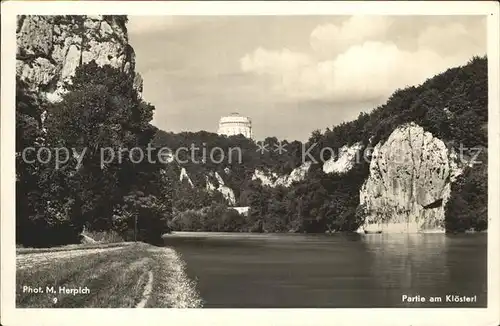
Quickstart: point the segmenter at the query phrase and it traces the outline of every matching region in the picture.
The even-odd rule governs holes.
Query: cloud
[[[190,29],[194,27],[198,27],[205,28],[214,26],[221,23],[221,20],[213,16],[202,16],[174,15],[158,15],[140,16],[128,15],[127,29],[129,34],[146,35],[149,33],[162,32],[177,32],[183,33],[186,29]]]
[[[129,33],[134,34],[138,34],[148,32],[152,32],[161,31],[167,28],[174,26],[175,22],[175,16],[137,16],[129,15],[128,18],[127,29]]]
[[[478,33],[471,34],[462,25],[454,23],[442,26],[431,26],[414,37],[415,48],[411,50],[400,46],[396,42],[387,39],[386,33],[392,22],[386,17],[360,17],[354,16],[339,26],[331,25],[320,25],[313,29],[310,40],[311,49],[309,53],[294,52],[287,49],[279,50],[267,50],[260,47],[244,56],[240,61],[242,71],[254,74],[270,85],[271,91],[285,99],[292,100],[326,100],[339,103],[385,99],[397,89],[420,84],[429,78],[451,67],[464,64],[474,55],[482,55],[481,50],[485,47],[475,41]],[[317,51],[335,53],[326,58]]]
[[[245,72],[253,72],[259,74],[280,74],[295,70],[304,68],[313,63],[313,60],[308,55],[290,51],[289,49],[285,49],[278,51],[271,51],[258,47],[252,54],[248,54],[240,59],[241,69]]]
[[[336,53],[340,50],[344,50],[348,47],[369,40],[379,40],[385,36],[392,23],[392,19],[387,16],[374,16],[352,16],[339,26],[332,24],[325,24],[317,26],[310,34],[310,42],[312,49],[319,53],[325,54],[332,53]]]
[[[402,50],[392,43],[369,42],[351,47],[345,52],[339,55],[333,62],[329,77],[333,80],[331,88],[325,90],[323,96],[333,96],[340,100],[346,101],[350,98],[368,100],[380,97],[387,97],[398,88],[419,84],[450,67],[462,64],[468,59],[458,56],[442,57],[432,50],[422,49],[412,52]]]
[[[193,26],[201,24],[212,19],[210,16],[178,16],[159,15],[139,16],[129,15],[128,18],[127,29],[130,34],[144,34],[158,32],[174,31],[179,31],[180,29],[189,28]]]
[[[467,28],[464,25],[456,23],[451,23],[444,26],[430,26],[423,31],[418,37],[417,41],[419,48],[435,49],[444,55],[451,55],[462,52],[466,46],[470,52],[473,51],[481,53],[482,52],[486,52],[486,28],[478,30],[477,26],[472,26],[472,28]]]

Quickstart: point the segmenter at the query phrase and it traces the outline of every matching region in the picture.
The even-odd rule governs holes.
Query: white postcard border
[[[7,326],[22,325],[93,325],[102,324],[133,325],[142,324],[146,325],[162,323],[184,325],[301,325],[355,325],[368,323],[375,325],[497,325],[499,320],[500,230],[499,155],[500,151],[499,76],[499,5],[495,2],[478,1],[408,2],[311,2],[288,2],[280,1],[258,2],[190,2],[132,1],[128,2],[94,1],[45,1],[35,2],[2,2],[1,13],[1,37],[2,42],[1,83],[1,198],[1,308],[2,324]],[[17,14],[91,14],[170,15],[338,15],[345,14],[442,15],[488,15],[489,138],[488,196],[489,200],[488,259],[488,309],[439,308],[347,309],[149,309],[15,309],[15,302],[15,142],[15,96],[16,18]]]

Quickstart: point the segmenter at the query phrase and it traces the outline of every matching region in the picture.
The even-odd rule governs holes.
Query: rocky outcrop
[[[244,216],[248,216],[250,208],[249,206],[241,206],[239,207],[229,207],[232,209],[236,210],[239,214]]]
[[[305,179],[312,164],[312,162],[308,161],[296,168],[288,175],[278,175],[278,173],[256,169],[252,176],[252,180],[260,180],[262,184],[273,188],[279,186],[290,187],[295,182],[299,182]],[[350,171],[355,164],[359,153],[363,147],[363,143],[359,142],[349,146],[345,145],[339,149],[339,153],[337,157],[333,157],[326,161],[324,163],[322,168],[325,174],[336,173],[341,174]]]
[[[370,164],[370,173],[360,192],[360,205],[365,208],[366,220],[362,230],[368,231],[397,232],[422,232],[440,230],[444,230],[444,207],[450,195],[450,184],[461,172],[456,155],[448,150],[443,142],[416,124],[411,123],[401,126],[394,131],[384,143],[379,143],[375,146]]]
[[[279,177],[277,173],[265,171],[257,169],[256,169],[253,174],[252,176],[252,180],[260,180],[263,186],[275,187],[278,186],[277,181]]]
[[[309,161],[304,163],[300,166],[294,169],[290,174],[286,175],[279,175],[273,172],[269,172],[260,170],[255,170],[252,176],[252,180],[261,180],[262,185],[272,187],[282,186],[287,187],[291,186],[293,182],[298,182],[304,180],[310,168],[312,163]]]
[[[16,70],[18,77],[25,82],[34,90],[47,97],[50,101],[57,101],[65,91],[64,84],[71,81],[77,67],[95,60],[99,66],[110,65],[132,75],[135,81],[134,86],[138,91],[142,92],[142,78],[135,71],[135,54],[128,42],[125,16],[87,16],[83,15],[47,16],[18,16],[17,23],[17,57]]]
[[[337,158],[332,157],[328,160],[324,162],[322,169],[323,169],[324,173],[339,173],[339,174],[348,172],[355,165],[357,156],[360,152],[363,147],[362,143],[358,142],[350,146],[345,145],[339,149],[339,153]]]
[[[186,169],[183,167],[182,166],[179,178],[179,181],[182,182],[185,180],[186,180],[191,187],[194,187],[194,185],[191,179],[187,173]]]
[[[206,176],[206,188],[208,192],[216,191],[220,192],[228,203],[231,205],[235,205],[236,201],[235,196],[233,190],[225,185],[224,181],[218,172],[215,172],[216,173],[212,174],[216,179],[218,184],[217,188],[212,182],[211,184],[210,180],[208,176]]]

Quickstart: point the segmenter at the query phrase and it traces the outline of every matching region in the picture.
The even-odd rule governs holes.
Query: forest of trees
[[[34,93],[21,81],[17,81],[16,108],[16,242],[28,246],[47,246],[78,242],[82,229],[118,232],[128,239],[137,219],[140,240],[158,244],[164,231],[175,230],[241,232],[305,232],[354,231],[364,220],[364,208],[359,206],[359,190],[368,175],[369,160],[361,160],[345,174],[324,174],[320,164],[313,164],[305,180],[293,184],[287,188],[280,186],[272,188],[250,178],[256,169],[287,174],[300,165],[303,144],[298,141],[286,142],[288,151],[280,155],[272,151],[259,155],[256,143],[241,136],[226,137],[203,131],[192,133],[171,133],[159,130],[151,125],[154,107],[140,99],[133,87],[133,77],[109,66],[101,67],[92,62],[77,69],[71,85],[67,85],[68,92],[58,104],[46,102]],[[356,120],[342,123],[323,132],[314,131],[305,145],[318,144],[311,153],[319,162],[319,148],[327,146],[337,151],[343,146],[361,142],[364,147],[385,140],[395,128],[404,123],[415,122],[441,139],[451,148],[481,149],[481,163],[466,169],[452,186],[452,195],[446,207],[446,227],[448,231],[483,230],[487,228],[487,128],[488,116],[487,59],[475,57],[465,66],[450,69],[418,86],[397,90],[385,104],[368,113],[362,113]],[[229,148],[241,148],[242,160],[227,157],[220,163],[151,163],[146,160],[137,163],[127,156],[119,164],[115,161],[101,166],[100,148],[145,148],[149,145],[174,149],[189,144],[208,148],[219,147],[227,154]],[[215,184],[214,171],[223,176],[225,184],[234,191],[238,206],[250,206],[248,216],[243,216],[231,209],[220,193],[205,191],[206,177]],[[31,150],[23,159],[22,152],[29,147],[36,149],[50,148],[52,156],[60,148],[74,149],[77,154],[86,149],[85,156],[72,155],[60,168],[35,160],[36,152]],[[195,187],[178,180],[181,167],[186,168]],[[277,143],[277,138],[266,138],[265,143]]]
[[[306,180],[294,184],[288,188],[280,187],[272,188],[251,180],[251,176],[256,168],[284,174],[301,164],[301,142],[286,142],[288,151],[281,155],[271,152],[261,155],[256,152],[256,144],[241,136],[227,137],[205,132],[175,134],[158,131],[155,140],[156,145],[174,148],[192,143],[222,148],[241,147],[243,155],[243,164],[230,164],[226,161],[219,164],[184,164],[198,190],[194,190],[186,184],[177,186],[173,205],[181,211],[189,209],[189,214],[182,215],[183,224],[173,223],[173,228],[181,230],[214,230],[211,223],[198,223],[196,228],[186,220],[204,218],[202,208],[212,205],[220,205],[225,201],[201,190],[205,184],[204,178],[212,171],[217,171],[224,176],[226,185],[233,189],[239,206],[250,206],[250,214],[230,229],[234,231],[277,232],[303,232],[354,231],[363,221],[363,208],[359,206],[359,189],[368,175],[368,161],[362,160],[350,171],[344,175],[324,174],[319,164],[313,164]],[[487,59],[483,57],[474,57],[467,65],[450,69],[429,79],[421,85],[396,90],[385,104],[375,108],[371,113],[361,113],[357,119],[328,128],[325,132],[313,131],[305,146],[316,143],[311,155],[320,162],[320,148],[327,147],[334,149],[336,155],[342,146],[361,142],[364,147],[385,140],[395,128],[405,123],[414,122],[444,141],[448,147],[460,152],[460,145],[465,157],[479,150],[482,154],[479,159],[482,163],[466,169],[464,173],[452,186],[452,196],[446,208],[446,229],[451,232],[471,229],[482,230],[487,228],[487,160],[487,121],[488,116]],[[277,138],[266,138],[265,143],[277,143]],[[223,173],[224,166],[232,170],[228,176]],[[227,229],[221,225],[220,230]]]
[[[16,186],[16,243],[28,246],[46,246],[78,242],[82,228],[94,231],[116,231],[128,238],[137,218],[137,239],[152,243],[160,243],[162,234],[167,230],[167,222],[170,218],[171,210],[172,187],[162,165],[147,162],[133,163],[126,154],[121,162],[114,161],[102,167],[100,148],[145,148],[155,135],[155,128],[150,125],[154,108],[140,99],[133,87],[133,78],[117,69],[107,66],[100,68],[94,61],[77,69],[71,85],[67,85],[68,92],[60,103],[49,103],[38,97],[21,81],[17,80],[16,111],[17,181]],[[72,150],[66,162],[56,169],[54,160],[48,161],[50,155],[53,159],[61,147]],[[37,160],[36,151],[41,148],[49,149],[41,152]],[[35,149],[26,152],[23,159],[23,151],[31,147]]]

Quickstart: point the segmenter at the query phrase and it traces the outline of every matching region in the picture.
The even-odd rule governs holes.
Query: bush
[[[112,230],[106,231],[95,231],[85,230],[85,231],[81,233],[89,237],[98,242],[105,243],[116,243],[125,241],[124,237],[116,231]]]
[[[20,226],[20,229],[17,234],[16,243],[19,243],[26,247],[48,247],[65,245],[70,244],[76,244],[80,243],[80,238],[81,228],[76,227],[69,221],[62,221],[52,224],[48,223],[44,218],[40,218]]]
[[[66,164],[58,169],[50,165],[25,164],[17,154],[16,169],[17,225],[16,242],[27,245],[48,246],[78,242],[83,224],[97,232],[108,232],[113,230],[120,234],[135,226],[129,218],[117,221],[113,218],[117,208],[124,208],[125,214],[119,209],[118,214],[138,217],[139,240],[157,244],[161,242],[161,235],[168,230],[165,225],[171,210],[168,179],[162,176],[162,165],[146,163],[136,164],[126,157],[118,163],[114,162],[102,166],[99,148],[107,147],[115,149],[139,147],[145,149],[154,136],[154,128],[150,125],[154,107],[140,98],[134,88],[134,76],[108,65],[101,67],[94,61],[77,67],[71,84],[66,86],[68,91],[60,102],[48,104],[38,99],[39,94],[32,94],[26,85],[18,80],[16,99],[16,150],[18,155],[27,146],[55,148],[62,147],[77,150],[92,149],[85,152],[80,167],[75,157],[70,158]],[[41,112],[47,112],[43,128]]]
[[[481,158],[482,163],[477,166],[467,168],[457,179],[451,186],[451,196],[446,205],[445,210],[445,223],[447,231],[452,232],[463,232],[467,230],[483,231],[487,229],[488,221],[488,213],[487,169],[487,154],[485,151]]]

